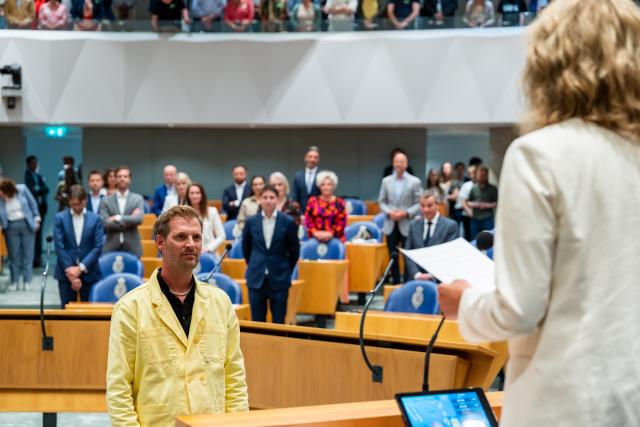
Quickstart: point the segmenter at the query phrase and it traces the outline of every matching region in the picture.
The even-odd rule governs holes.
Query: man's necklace
[[[189,287],[189,289],[183,292],[176,292],[170,289],[169,289],[172,294],[178,297],[183,297],[187,295],[188,295],[191,290],[191,287]]]

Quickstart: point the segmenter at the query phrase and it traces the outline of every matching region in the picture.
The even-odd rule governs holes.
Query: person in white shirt
[[[88,184],[90,191],[89,196],[87,202],[87,206],[88,210],[94,213],[99,214],[100,204],[104,196],[103,188],[104,184],[102,174],[98,171],[94,170],[89,173],[88,180]]]
[[[191,183],[187,190],[187,202],[186,204],[194,208],[199,212],[202,222],[202,252],[207,252],[216,256],[219,247],[225,243],[226,236],[222,222],[218,212],[216,208],[207,204],[207,197],[203,186],[199,183]]]
[[[183,205],[187,204],[187,189],[191,183],[191,179],[187,174],[183,172],[179,172],[176,176],[174,190],[173,192],[167,194],[164,201],[164,205],[162,210],[162,214],[163,213],[172,207],[178,205]]]
[[[640,57],[640,11],[631,0],[564,0],[550,3],[529,28],[529,44],[523,86],[529,109],[522,128],[528,132],[509,145],[502,168],[494,250],[496,289],[488,292],[470,287],[465,280],[439,285],[439,303],[447,319],[457,319],[461,334],[468,342],[508,341],[510,351],[500,427],[640,426],[640,336],[636,326],[640,324],[640,287],[638,283],[640,252],[640,129]]]
[[[471,241],[471,220],[473,213],[472,209],[467,203],[471,190],[477,181],[476,176],[476,165],[471,165],[468,169],[470,180],[463,183],[458,192],[454,209],[457,210],[462,209],[462,220],[465,240]]]
[[[324,11],[328,16],[329,25],[328,30],[331,31],[352,31],[353,27],[354,15],[356,11],[358,2],[355,0],[327,0]]]
[[[154,192],[152,212],[159,216],[165,209],[165,201],[167,196],[174,195],[176,191],[175,188],[175,183],[178,173],[177,168],[173,165],[166,165],[163,170],[163,183],[156,188]]]
[[[55,277],[58,281],[62,309],[71,301],[79,300],[88,302],[91,288],[101,277],[98,260],[102,252],[102,247],[104,243],[104,232],[99,215],[86,209],[87,201],[87,195],[84,189],[79,185],[75,185],[70,188],[69,199],[69,208],[56,214],[54,225],[54,242],[57,260]]]

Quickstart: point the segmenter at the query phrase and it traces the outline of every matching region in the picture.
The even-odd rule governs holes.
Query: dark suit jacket
[[[99,209],[100,207],[98,205],[98,212],[95,211],[92,201],[92,197],[91,193],[88,193],[87,198],[87,204],[86,208],[88,212],[89,211],[95,213],[98,215],[99,215]],[[104,198],[104,195],[102,194],[99,196],[100,200],[100,204],[101,204]]]
[[[442,0],[442,11],[443,15],[449,17],[454,16],[458,6],[458,0]],[[437,0],[425,0],[423,10],[422,8],[421,15],[429,17],[433,17],[437,11]]]
[[[226,212],[227,216],[227,220],[232,220],[237,218],[239,210],[239,206],[232,206],[228,203],[237,200],[237,196],[235,186],[233,183],[232,185],[224,189],[222,197],[222,203],[224,212]],[[243,196],[242,200],[249,197],[251,193],[250,183],[248,181],[244,188]]]
[[[155,189],[153,199],[153,203],[152,212],[159,216],[161,213],[164,206],[164,202],[167,194],[167,189],[165,184],[162,184]]]
[[[57,258],[57,263],[55,273],[55,278],[60,281],[68,281],[65,274],[65,269],[71,266],[75,266],[81,263],[86,267],[87,272],[82,274],[81,279],[84,283],[92,283],[98,281],[101,277],[98,260],[102,252],[105,237],[100,216],[88,210],[85,214],[84,223],[80,245],[77,245],[74,232],[72,218],[70,209],[66,209],[56,214],[54,224],[54,242]]]
[[[293,184],[293,190],[291,196],[293,201],[297,202],[300,206],[300,210],[303,214],[305,212],[308,199],[311,196],[316,196],[320,195],[320,190],[315,184],[316,177],[318,172],[321,170],[318,168],[313,178],[314,182],[312,186],[312,191],[308,195],[306,186],[305,177],[306,170],[299,171],[295,173]]]
[[[300,245],[297,235],[297,228],[289,216],[278,212],[276,219],[275,229],[270,248],[267,249],[264,237],[262,223],[263,218],[261,214],[250,217],[247,221],[243,230],[242,244],[244,257],[248,265],[246,273],[247,287],[251,289],[260,289],[263,284],[266,269],[269,273],[269,282],[274,290],[287,289],[291,284],[291,275],[299,257]]]
[[[459,236],[458,224],[454,221],[443,216],[439,216],[435,229],[431,238],[429,239],[427,247],[433,246],[451,241],[457,239]],[[424,230],[424,219],[420,218],[415,220],[410,224],[409,233],[405,243],[405,249],[416,249],[425,247],[423,238]],[[412,261],[405,257],[407,271],[409,280],[413,280],[417,272],[426,272]]]
[[[44,180],[41,174],[37,173],[33,173],[28,170],[25,173],[25,184],[30,191],[37,203],[40,211],[41,216],[45,215],[47,210],[47,200],[46,196],[49,192],[49,189]],[[36,192],[36,186],[38,186],[38,190]]]

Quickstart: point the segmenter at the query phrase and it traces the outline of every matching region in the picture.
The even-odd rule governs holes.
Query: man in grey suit
[[[131,180],[131,172],[127,166],[121,166],[116,169],[117,191],[103,199],[100,205],[100,215],[106,236],[103,253],[114,251],[122,251],[129,252],[139,257],[143,254],[140,237],[137,227],[142,222],[144,214],[144,200],[142,196],[129,191]]]
[[[433,246],[451,241],[457,239],[459,235],[458,223],[448,218],[441,216],[438,211],[437,198],[437,194],[431,190],[427,190],[422,195],[420,202],[420,208],[422,212],[422,217],[413,221],[410,225],[408,238],[405,243],[405,249],[415,249]],[[412,261],[405,257],[407,276],[409,280],[433,280],[432,276]]]
[[[398,246],[402,247],[409,232],[409,226],[412,219],[419,213],[420,207],[421,183],[420,179],[407,173],[408,159],[404,153],[398,152],[393,159],[393,174],[384,178],[381,185],[378,200],[381,211],[385,214],[385,219],[382,232],[387,236],[387,243],[390,254],[396,251]],[[392,270],[393,283],[401,283],[400,270],[398,264],[394,263]]]

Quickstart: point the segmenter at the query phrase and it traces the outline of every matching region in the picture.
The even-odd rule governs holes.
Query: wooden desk
[[[222,210],[222,200],[220,199],[210,199],[207,201],[207,205],[213,207],[214,207],[218,210],[219,214]],[[226,220],[226,215],[225,218]]]
[[[373,219],[375,215],[367,214],[369,215],[348,215],[347,218],[347,225],[351,225],[356,222],[360,222],[362,221],[369,222],[373,221]]]
[[[143,264],[143,273],[145,280],[148,280],[156,269],[162,267],[162,258],[156,257],[148,257],[143,256],[140,259]]]
[[[368,215],[372,215],[374,216],[380,213],[380,208],[377,200],[365,200],[364,203],[365,203],[367,207],[367,211]]]
[[[244,279],[247,267],[245,259],[235,259],[225,258],[222,262],[221,267],[221,271],[228,276],[235,280]]]
[[[142,226],[153,227],[156,221],[157,217],[154,213],[146,213],[148,214],[144,214],[142,223],[141,224]]]
[[[298,260],[299,279],[304,280],[305,283],[300,300],[299,312],[304,313],[322,315],[331,315],[335,313],[339,294],[344,285],[345,276],[349,264],[349,260],[320,260],[316,261],[304,260]]]
[[[395,400],[384,400],[353,403],[311,406],[253,411],[246,413],[237,413],[178,417],[176,421],[176,427],[238,427],[242,426],[263,427],[295,426],[322,427],[400,427],[404,426],[399,409]],[[486,394],[490,405],[499,420],[502,408],[503,392],[491,392]]]
[[[427,315],[404,313],[396,313],[376,311],[369,311],[365,323],[365,333],[399,336],[429,341],[442,317],[438,315]],[[475,360],[472,355],[469,360],[472,364],[472,368],[469,373],[469,380],[477,384],[487,390],[506,362],[508,354],[506,342],[481,344],[481,346],[494,351],[496,357],[492,359]],[[336,316],[335,330],[355,332],[359,330],[361,313],[338,312]],[[466,342],[460,333],[457,321],[451,321],[447,320],[443,325],[435,345],[436,349],[441,340],[449,342]]]
[[[137,228],[140,235],[141,240],[154,240],[152,239],[153,233],[153,226],[151,226],[139,225]]]
[[[349,280],[349,291],[354,292],[363,293],[371,291],[374,287],[377,281],[383,272],[385,266],[383,262],[387,249],[385,243],[356,243],[348,242],[346,245],[346,258],[350,261],[348,270]]]
[[[158,249],[154,240],[141,240],[142,248],[142,252],[143,250],[142,256],[146,258],[155,258],[159,257]]]

